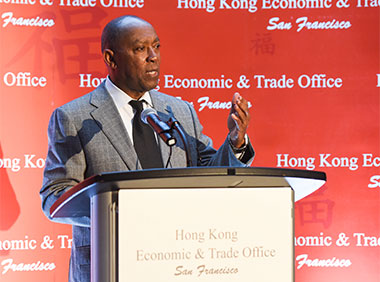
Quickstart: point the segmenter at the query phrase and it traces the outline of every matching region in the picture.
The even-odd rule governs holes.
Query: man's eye
[[[158,44],[154,46],[156,49],[159,49],[161,45],[159,44]]]
[[[143,51],[144,50],[144,46],[138,46],[140,47],[136,47],[135,50],[138,51]]]

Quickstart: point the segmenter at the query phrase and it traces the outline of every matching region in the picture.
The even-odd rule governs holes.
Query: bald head
[[[151,24],[135,16],[123,16],[113,20],[107,24],[103,31],[102,38],[102,48],[103,58],[108,70],[109,77],[116,86],[134,99],[139,99],[144,93],[153,89],[158,85],[159,74],[160,70],[160,41],[156,32]]]
[[[150,26],[152,27],[150,23],[136,16],[130,15],[126,15],[114,19],[107,24],[103,30],[101,38],[101,48],[102,54],[105,48],[113,50],[119,48],[120,40],[123,33],[127,32],[133,28],[143,26]]]

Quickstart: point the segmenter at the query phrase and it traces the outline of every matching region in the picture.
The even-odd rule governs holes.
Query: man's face
[[[114,52],[114,57],[117,67],[115,70],[114,83],[132,97],[137,98],[141,97],[145,92],[154,88],[158,85],[158,81],[160,69],[160,41],[155,31],[151,25],[147,24],[140,24],[129,28],[121,33],[121,37],[119,41],[119,47]]]

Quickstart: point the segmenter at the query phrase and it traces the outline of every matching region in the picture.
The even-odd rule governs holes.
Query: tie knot
[[[143,100],[139,101],[141,100],[132,100],[129,102],[130,104],[133,108],[134,109],[135,109],[137,113],[141,113],[143,109]]]

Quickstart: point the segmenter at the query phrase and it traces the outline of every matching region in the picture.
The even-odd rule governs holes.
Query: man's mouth
[[[148,75],[153,77],[158,76],[158,72],[159,74],[158,70],[150,70],[146,72]]]

